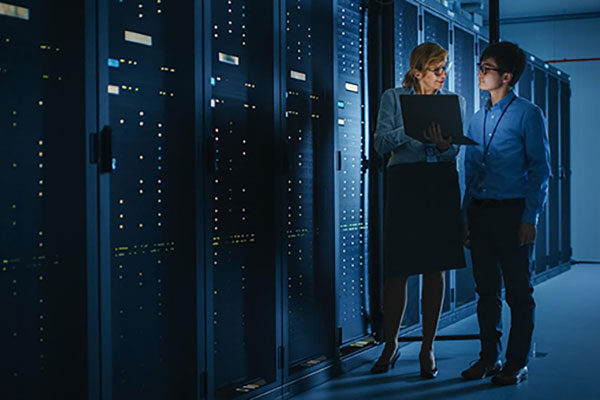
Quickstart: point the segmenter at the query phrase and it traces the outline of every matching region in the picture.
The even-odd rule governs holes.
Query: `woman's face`
[[[447,74],[446,70],[447,66],[447,59],[437,64],[432,65],[423,71],[417,71],[415,75],[423,91],[433,91],[441,89],[444,85]]]

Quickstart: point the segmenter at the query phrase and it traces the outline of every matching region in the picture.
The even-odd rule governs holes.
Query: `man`
[[[525,68],[525,55],[517,45],[507,42],[491,44],[482,54],[479,69],[479,88],[490,92],[490,100],[473,116],[466,135],[478,142],[478,146],[467,146],[465,158],[466,188],[463,205],[463,215],[465,219],[465,246],[470,247],[477,292],[479,296],[477,310],[481,341],[480,359],[461,374],[464,378],[470,380],[493,376],[492,383],[500,385],[517,384],[527,378],[527,366],[532,338],[535,305],[531,277],[531,257],[538,219],[546,198],[550,168],[550,155],[544,117],[540,108],[525,99],[516,96],[512,90]],[[503,277],[506,290],[506,299],[511,311],[511,325],[505,366],[500,361],[502,327],[501,281]]]

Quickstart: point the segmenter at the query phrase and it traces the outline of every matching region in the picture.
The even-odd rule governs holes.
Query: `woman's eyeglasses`
[[[438,67],[434,69],[427,69],[432,72],[437,76],[441,76],[445,73],[446,73],[451,69],[452,63],[448,63],[448,64]]]
[[[488,66],[484,64],[479,64],[479,71],[483,73],[483,75],[485,75],[490,71],[496,71],[500,73],[503,71],[499,68],[493,67]]]

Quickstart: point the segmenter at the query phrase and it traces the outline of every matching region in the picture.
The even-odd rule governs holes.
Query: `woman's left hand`
[[[425,139],[436,145],[436,148],[441,152],[445,152],[451,147],[452,137],[445,139],[442,134],[441,126],[437,122],[432,122],[425,131],[424,134]]]

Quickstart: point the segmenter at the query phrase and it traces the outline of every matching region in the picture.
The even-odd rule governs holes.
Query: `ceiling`
[[[498,0],[500,9],[500,19],[515,18],[521,18],[547,16],[570,14],[576,14],[596,12],[600,12],[600,0]],[[489,0],[480,0],[483,5],[483,10],[479,11],[486,20],[488,15],[488,6]],[[463,0],[463,2],[474,2],[478,0]]]

